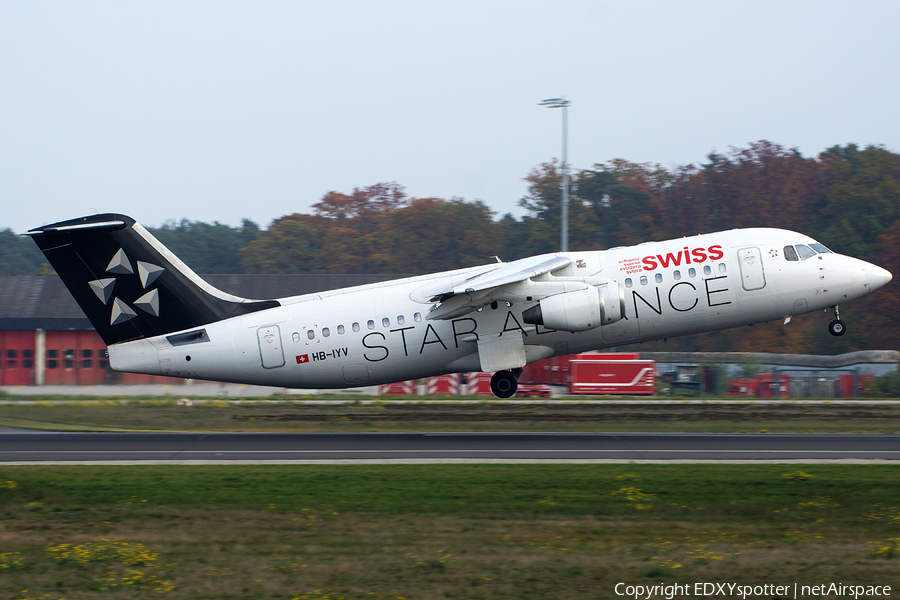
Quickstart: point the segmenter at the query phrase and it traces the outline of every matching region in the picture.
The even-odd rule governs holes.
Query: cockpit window
[[[808,245],[812,248],[812,249],[821,254],[832,253],[828,248],[823,245],[819,243],[812,243]]]
[[[789,245],[784,247],[784,256],[786,260],[791,261],[799,261],[799,257],[794,247]]]
[[[801,260],[805,260],[812,257],[816,255],[816,251],[811,249],[810,247],[802,244],[797,244],[796,248]]]

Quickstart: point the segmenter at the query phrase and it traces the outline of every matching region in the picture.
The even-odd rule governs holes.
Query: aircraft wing
[[[462,285],[435,295],[430,301],[437,302],[443,302],[454,296],[461,294],[475,294],[505,285],[519,282],[564,268],[573,263],[570,258],[559,255],[541,255],[507,263],[498,269],[479,275]]]
[[[572,260],[565,256],[554,254],[526,258],[504,264],[498,268],[476,276],[463,284],[436,294],[429,300],[438,303],[426,317],[431,320],[452,318],[462,315],[488,303],[493,299],[492,292],[504,286],[525,282],[535,277],[563,269],[571,264]]]

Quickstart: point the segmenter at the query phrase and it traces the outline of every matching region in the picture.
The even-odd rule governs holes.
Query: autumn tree
[[[690,166],[677,169],[663,196],[673,235],[688,235],[738,227],[780,227],[797,230],[808,223],[810,214],[820,201],[822,195],[816,160],[805,159],[794,149],[789,150],[767,141],[753,143],[746,149],[732,148],[727,154],[711,153],[707,158],[708,162],[699,167]]]
[[[530,213],[523,222],[529,231],[528,237],[522,240],[521,254],[526,255],[540,254],[558,251],[560,247],[561,209],[562,204],[561,189],[562,174],[558,162],[543,163],[534,168],[524,179],[528,184],[526,196],[519,200],[518,205]],[[569,208],[569,223],[579,223],[577,216],[573,219],[573,214],[578,212],[570,201]],[[570,226],[570,238],[573,231]]]
[[[309,223],[312,219],[308,216],[295,214],[283,217],[274,221],[268,230],[258,238],[249,243],[241,252],[243,270],[249,273],[283,274],[288,273],[315,273],[320,271],[317,260],[318,237]]]
[[[385,215],[382,225],[380,240],[380,272],[393,273],[424,273],[454,269],[491,262],[490,257],[499,253],[503,246],[503,240],[494,234],[495,225],[491,210],[481,201],[468,202],[461,199],[444,200],[435,198],[414,199],[408,206]]]
[[[294,214],[277,220],[260,238],[245,249],[243,256],[245,269],[265,273],[325,272],[338,274],[373,273],[411,274],[446,270],[484,263],[502,247],[502,239],[493,234],[494,224],[491,211],[481,201],[469,202],[457,198],[449,201],[435,198],[409,199],[397,184],[378,184],[365,188],[358,188],[351,194],[329,192],[314,207],[315,215]]]
[[[869,340],[875,348],[897,347],[900,343],[900,313],[896,310],[900,302],[900,286],[895,283],[887,286],[871,296],[867,306],[861,307],[861,311],[869,317],[868,322]],[[900,221],[896,221],[889,230],[879,236],[876,241],[875,250],[873,259],[897,277],[900,276]]]
[[[859,257],[869,256],[873,253],[878,237],[890,229],[900,216],[900,155],[890,152],[882,147],[870,146],[861,151],[855,144],[844,146],[835,146],[820,154],[825,198],[820,210],[813,217],[816,227],[836,250]]]
[[[183,220],[177,223],[169,222],[158,228],[147,228],[154,236],[196,272],[212,274],[230,274],[243,272],[241,261],[241,249],[259,237],[260,230],[257,224],[245,218],[240,228],[235,228],[216,222],[211,224],[203,222]]]
[[[367,187],[355,188],[350,195],[332,191],[325,194],[321,200],[313,205],[314,214],[327,218],[337,220],[354,219],[358,225],[364,223],[371,217],[393,211],[408,205],[410,200],[406,195],[403,187],[395,182],[379,183]]]
[[[522,227],[528,230],[528,236],[524,238],[520,247],[522,256],[560,251],[560,240],[562,205],[561,185],[562,175],[558,163],[554,162],[544,163],[533,169],[525,179],[528,184],[528,193],[519,202],[519,206],[528,210],[530,214],[522,220]],[[578,192],[581,175],[577,172],[569,178],[568,213],[569,250],[597,249],[602,237],[598,231],[598,220],[591,208],[583,202]]]
[[[658,194],[667,184],[670,176],[657,165],[639,164],[617,159],[605,164],[596,164],[593,169],[580,171],[575,177],[575,192],[578,199],[589,211],[593,218],[585,221],[593,230],[592,248],[606,248],[637,243],[658,238],[666,230],[662,204]]]

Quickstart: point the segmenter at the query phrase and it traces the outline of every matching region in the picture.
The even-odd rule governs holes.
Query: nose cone
[[[866,269],[868,288],[870,292],[871,292],[881,287],[891,281],[893,275],[887,270],[872,264],[867,264]]]

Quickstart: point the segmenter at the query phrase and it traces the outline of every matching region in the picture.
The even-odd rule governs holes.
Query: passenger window
[[[360,330],[360,326],[358,322],[354,322],[352,325],[352,328],[353,332],[359,332]]]
[[[325,337],[329,337],[330,335],[330,331],[328,327],[324,327],[322,330],[322,336]]]
[[[709,265],[705,265],[703,268],[704,275],[711,275],[711,268]]]
[[[655,276],[655,281],[658,283],[662,283],[663,279],[663,277],[661,273],[657,273]]]
[[[345,333],[345,328],[343,325],[339,325],[337,328],[337,333],[340,335],[344,335]]]
[[[798,261],[799,257],[794,247],[790,245],[784,247],[784,256],[786,260],[791,261]]]
[[[696,275],[696,269],[692,267],[693,268],[689,268],[688,273],[688,274],[690,278],[694,278]]]
[[[724,263],[720,263],[719,262],[718,267],[719,272],[724,273],[726,272],[726,264]]]
[[[373,320],[368,320],[367,323],[367,328],[370,330],[374,330],[375,328],[375,324]]]
[[[640,281],[641,285],[647,285],[648,283],[648,278],[645,276],[641,276]]]
[[[812,243],[808,245],[813,249],[820,254],[831,253],[833,252],[823,245],[818,243]]]
[[[383,317],[382,323],[384,328],[390,327],[390,322],[389,318],[385,317],[384,319]]]
[[[401,326],[405,324],[405,317],[401,315],[397,317],[397,321],[398,325],[402,325]]]
[[[313,340],[315,337],[315,331],[311,329],[307,331],[307,336],[309,340]]]
[[[417,322],[421,322],[422,318],[422,317],[421,313],[417,312],[415,313],[414,314],[414,321]]]
[[[675,270],[673,274],[673,278],[677,281],[681,279],[681,275],[680,270]]]
[[[816,255],[816,252],[809,247],[802,244],[797,244],[796,248],[801,260],[805,260],[812,257]]]
[[[626,278],[625,281],[625,286],[628,288],[632,288],[633,284],[632,279],[630,278]]]

